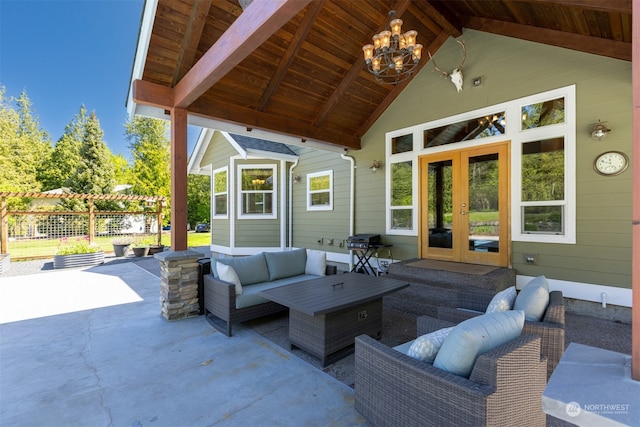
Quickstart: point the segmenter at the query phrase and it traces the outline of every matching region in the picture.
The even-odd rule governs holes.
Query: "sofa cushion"
[[[242,285],[247,285],[269,281],[269,274],[263,252],[255,255],[241,257],[225,258],[218,259],[216,265],[219,263],[232,266],[236,272]]]
[[[271,281],[279,279],[298,275],[305,274],[306,258],[306,248],[302,248],[288,251],[274,252],[265,252],[264,255],[268,269],[269,279]]]
[[[243,291],[242,285],[238,276],[235,270],[232,266],[221,263],[219,263],[216,267],[217,272],[220,280],[231,283],[235,285],[235,291],[236,295],[241,295]]]
[[[516,297],[514,304],[514,310],[523,310],[525,314],[525,319],[529,321],[540,321],[543,317],[549,302],[549,290],[548,283],[545,276],[538,276],[527,283]]]
[[[314,275],[323,276],[326,274],[326,252],[317,250],[306,249],[306,257],[305,274],[310,274]]]
[[[423,335],[415,339],[413,343],[408,350],[406,354],[409,356],[428,363],[433,363],[433,362],[445,339],[455,327],[448,327],[450,328],[445,328]]]
[[[524,312],[511,310],[507,311],[485,314],[463,321],[454,328],[445,339],[435,358],[433,366],[460,376],[469,377],[475,363],[477,356],[516,338],[521,334],[524,324]]]
[[[301,275],[266,282],[253,284],[249,286],[243,286],[243,294],[236,297],[236,308],[238,309],[248,307],[262,303],[268,302],[269,300],[259,294],[262,290],[270,289],[275,287],[282,286],[308,280],[314,279],[320,277],[313,275]]]
[[[517,291],[515,286],[512,286],[497,293],[492,299],[487,308],[486,313],[490,313],[510,310],[513,309],[513,305],[516,298]]]

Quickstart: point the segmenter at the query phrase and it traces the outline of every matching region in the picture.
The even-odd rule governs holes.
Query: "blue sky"
[[[111,151],[130,157],[127,141],[124,136],[124,125],[127,120],[126,102],[144,1],[140,0],[52,0],[42,1],[20,0],[0,0],[0,84],[5,87],[7,97],[17,97],[24,88],[33,105],[41,127],[48,131],[54,144],[63,134],[64,129],[84,105],[89,112],[95,111],[104,132],[104,139]]]

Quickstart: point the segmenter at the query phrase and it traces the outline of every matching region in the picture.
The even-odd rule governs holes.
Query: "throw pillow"
[[[515,301],[517,293],[515,288],[517,287],[513,286],[497,293],[492,299],[487,308],[486,313],[490,313],[511,310]]]
[[[523,310],[525,314],[525,319],[529,321],[541,321],[543,317],[549,302],[549,290],[548,283],[545,276],[538,276],[525,285],[516,298],[514,305],[514,310]]]
[[[264,255],[268,269],[269,277],[270,281],[304,274],[306,262],[306,249],[304,248],[292,250],[275,252],[265,252]]]
[[[313,250],[307,249],[307,256],[305,270],[305,274],[324,276],[326,273],[326,252],[317,250]]]
[[[431,333],[420,336],[413,341],[413,343],[407,352],[407,355],[422,361],[429,363],[433,363],[433,362],[445,339],[454,328],[453,326],[448,328],[444,328]]]
[[[238,276],[234,268],[228,265],[221,263],[217,263],[217,270],[220,280],[230,283],[235,284],[235,289],[236,295],[242,294],[243,290],[242,285]]]
[[[435,367],[460,376],[469,377],[475,364],[476,359],[479,355],[517,338],[521,334],[524,324],[524,313],[520,311],[508,311],[485,314],[463,321],[454,328],[445,339],[435,358],[433,365]]]

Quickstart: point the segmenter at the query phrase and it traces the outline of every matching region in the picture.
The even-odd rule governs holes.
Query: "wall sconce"
[[[591,135],[592,138],[599,141],[607,137],[611,130],[611,129],[607,128],[606,123],[607,122],[602,122],[598,119],[598,123],[594,125]]]
[[[293,181],[294,183],[298,183],[302,180],[301,179],[300,175],[297,175],[297,174],[293,176]]]
[[[378,169],[380,169],[382,165],[380,161],[374,160],[371,166],[370,165],[370,170],[375,173]]]

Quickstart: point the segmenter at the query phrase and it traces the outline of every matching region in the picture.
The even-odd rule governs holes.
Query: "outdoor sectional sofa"
[[[317,278],[325,274],[326,266],[326,254],[321,251],[315,251],[303,248],[286,251],[264,252],[249,256],[212,259],[211,274],[204,275],[203,282],[204,286],[205,316],[213,327],[228,336],[232,336],[232,327],[234,323],[242,322],[286,310],[284,306],[268,300],[259,294],[263,290]]]

